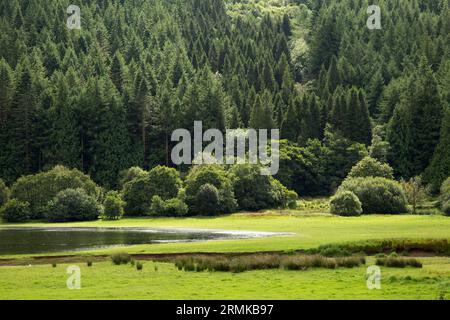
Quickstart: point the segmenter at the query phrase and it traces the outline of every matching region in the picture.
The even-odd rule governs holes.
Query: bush
[[[374,213],[383,214],[398,214],[407,212],[407,201],[406,196],[400,184],[395,181],[379,177],[367,177],[365,178],[354,178],[346,179],[339,188],[338,192],[349,191],[353,192],[361,202],[363,213],[368,214]]]
[[[218,213],[219,207],[219,193],[216,187],[210,184],[203,184],[200,188],[196,195],[195,199],[195,203],[196,213],[203,215],[214,215]]]
[[[362,206],[360,201],[354,193],[350,191],[341,191],[331,198],[330,203],[330,213],[343,216],[359,216],[362,212]]]
[[[185,192],[186,198],[186,202],[189,207],[189,212],[192,214],[197,214],[200,212],[205,212],[203,207],[199,208],[197,207],[198,203],[198,194],[201,187],[206,184],[210,184],[216,188],[218,192],[218,205],[214,212],[221,213],[229,213],[235,211],[237,206],[236,200],[234,196],[232,181],[229,175],[221,165],[201,165],[192,167],[187,176],[185,183],[186,187]]]
[[[305,270],[311,268],[325,268],[334,269],[338,267],[351,268],[364,264],[366,260],[362,257],[354,257],[328,258],[317,255],[295,255],[291,256],[276,254],[252,254],[232,257],[222,256],[199,256],[175,258],[175,265],[179,270],[200,272],[202,271],[231,272],[241,272],[253,270],[274,269],[281,268],[289,270]]]
[[[442,211],[443,211],[445,215],[450,216],[450,200],[446,202],[442,205]]]
[[[30,208],[30,204],[27,202],[23,202],[16,199],[12,199],[7,202],[0,210],[0,215],[5,221],[10,222],[23,222],[29,219],[31,214]]]
[[[143,269],[143,263],[142,263],[138,261],[136,263],[136,268],[139,272],[140,271]]]
[[[422,263],[416,259],[414,258],[404,258],[392,257],[388,257],[386,258],[377,258],[376,261],[376,265],[381,266],[396,268],[403,268],[409,266],[417,268],[422,268]]]
[[[11,187],[11,197],[30,204],[32,218],[43,218],[46,207],[51,200],[60,192],[67,189],[83,189],[86,194],[98,201],[101,195],[101,188],[90,179],[90,177],[75,169],[68,169],[62,166],[55,166],[52,170],[34,175],[24,176],[18,179]]]
[[[164,200],[176,198],[181,187],[182,183],[178,173],[175,169],[161,166],[157,166],[150,171],[147,175],[131,180],[125,184],[122,193],[126,203],[125,208],[125,214],[132,216],[141,216],[150,214],[150,211],[152,199],[155,195],[159,196]]]
[[[446,179],[442,185],[441,188],[440,193],[441,191],[441,199],[444,200],[450,200],[450,177]]]
[[[130,255],[126,253],[116,253],[112,255],[111,254],[111,259],[113,263],[113,264],[117,265],[126,264],[130,263],[132,260]]]
[[[261,175],[260,166],[250,164],[234,165],[230,170],[230,172],[233,176],[233,184],[234,190],[239,207],[242,210],[257,210],[269,208],[293,206],[298,197],[295,192],[290,191],[277,180],[270,176]]]
[[[279,181],[271,177],[270,181],[272,189],[272,194],[275,206],[278,207],[295,209],[297,204],[298,196],[296,192],[288,189]]]
[[[386,254],[386,253],[399,252],[406,254],[417,251],[429,253],[435,255],[443,255],[450,256],[450,241],[446,239],[438,240],[440,239],[417,240],[395,239],[386,239],[384,240],[371,240],[354,242],[339,244],[332,244],[322,245],[317,249],[311,249],[307,251],[310,253],[316,253],[318,252],[323,255],[327,252],[345,252],[348,254],[346,255],[355,254],[374,255],[379,253]]]
[[[121,187],[122,189],[124,185],[129,182],[135,179],[147,176],[148,172],[139,167],[135,166],[128,169],[124,170],[120,173],[119,182],[120,189]]]
[[[2,179],[0,179],[0,208],[5,204],[6,204],[9,198],[9,190],[6,185]]]
[[[347,177],[353,178],[362,177],[380,177],[388,179],[394,179],[393,170],[388,164],[379,161],[373,158],[369,157],[365,157],[353,167]]]
[[[55,222],[78,221],[86,221],[95,220],[103,214],[103,209],[94,198],[89,196],[83,189],[68,189],[60,192],[57,195],[48,205],[46,211],[46,217],[48,221]]]
[[[167,200],[163,200],[160,196],[155,196],[152,198],[152,202],[150,210],[150,215],[167,216],[185,216],[188,212],[188,207],[181,199],[175,198]]]
[[[103,204],[104,206],[104,212],[102,218],[105,220],[117,220],[121,218],[123,216],[124,212],[124,202],[121,197],[119,193],[116,191],[111,191],[106,194],[105,199]]]

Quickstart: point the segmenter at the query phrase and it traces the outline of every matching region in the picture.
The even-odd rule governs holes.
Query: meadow
[[[429,299],[448,298],[450,294],[450,258],[422,258],[424,265],[422,269],[409,268],[403,269],[381,267],[382,277],[381,290],[368,290],[366,283],[366,267],[347,269],[313,269],[305,271],[262,270],[239,273],[219,272],[191,272],[179,271],[172,263],[143,262],[143,268],[140,272],[130,265],[115,266],[109,261],[94,263],[90,268],[85,264],[78,264],[81,268],[81,290],[69,290],[66,286],[67,275],[66,270],[68,264],[63,264],[53,267],[49,264],[33,266],[0,267],[0,299]]]
[[[17,259],[8,261],[9,266],[0,266],[0,299],[221,299],[429,299],[448,298],[450,294],[450,257],[417,257],[423,264],[422,268],[382,268],[381,290],[368,290],[366,283],[366,267],[375,263],[375,257],[367,257],[366,265],[358,267],[330,269],[316,268],[300,271],[279,269],[247,271],[239,273],[225,272],[188,272],[177,269],[173,262],[143,261],[143,269],[139,271],[129,264],[117,266],[112,263],[108,256],[116,252],[126,252],[132,254],[183,253],[209,253],[264,252],[277,251],[287,253],[297,250],[316,248],[321,245],[387,239],[450,239],[450,219],[441,215],[429,216],[405,215],[371,215],[349,218],[333,216],[315,211],[274,210],[257,213],[241,213],[217,217],[165,218],[143,218],[75,223],[50,224],[54,227],[81,226],[104,227],[195,228],[287,232],[293,235],[253,239],[209,241],[190,243],[176,243],[141,245],[73,253],[67,261],[59,259],[54,268],[51,262],[51,255],[43,262],[34,261],[33,256],[4,256],[0,259]],[[81,290],[69,290],[66,286],[67,275],[66,268],[70,265],[78,265],[81,269]],[[45,223],[29,223],[24,226],[50,226]],[[93,265],[88,267],[86,261],[93,258]],[[8,223],[1,226],[14,226]],[[63,252],[52,255],[68,254]]]

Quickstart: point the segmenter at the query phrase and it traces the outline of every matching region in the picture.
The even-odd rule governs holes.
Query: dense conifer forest
[[[449,0],[341,0],[337,1],[307,0],[76,0],[81,10],[81,30],[71,30],[66,27],[68,0],[9,0],[0,2],[0,177],[9,185],[21,176],[48,170],[59,164],[90,174],[94,181],[107,188],[119,188],[119,171],[135,166],[150,169],[158,165],[173,166],[170,157],[172,130],[179,128],[192,129],[194,121],[203,121],[203,127],[223,130],[230,128],[281,129],[279,181],[301,195],[328,195],[338,187],[355,163],[368,155],[392,166],[396,177],[408,179],[420,175],[436,192],[450,172],[450,14]],[[367,29],[367,8],[373,1],[382,8],[381,30]]]

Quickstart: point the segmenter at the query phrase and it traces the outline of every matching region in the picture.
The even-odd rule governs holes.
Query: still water
[[[25,254],[63,252],[86,250],[117,246],[171,242],[185,242],[200,241],[216,239],[234,239],[249,238],[274,235],[271,233],[243,232],[204,230],[151,229],[137,228],[28,228],[0,228],[0,255]]]

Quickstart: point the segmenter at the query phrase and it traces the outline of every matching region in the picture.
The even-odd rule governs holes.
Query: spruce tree
[[[450,175],[450,109],[448,106],[444,113],[442,123],[442,127],[440,133],[440,139],[438,144],[434,152],[431,162],[429,166],[426,170],[424,174],[424,182],[429,183],[432,187],[432,192],[438,192],[441,185]]]
[[[401,177],[408,178],[419,175],[428,167],[439,139],[442,117],[442,101],[439,94],[437,82],[426,60],[422,59],[418,68],[410,79],[401,101],[397,106],[388,127],[388,139],[394,152],[391,156],[391,160],[396,171]]]

